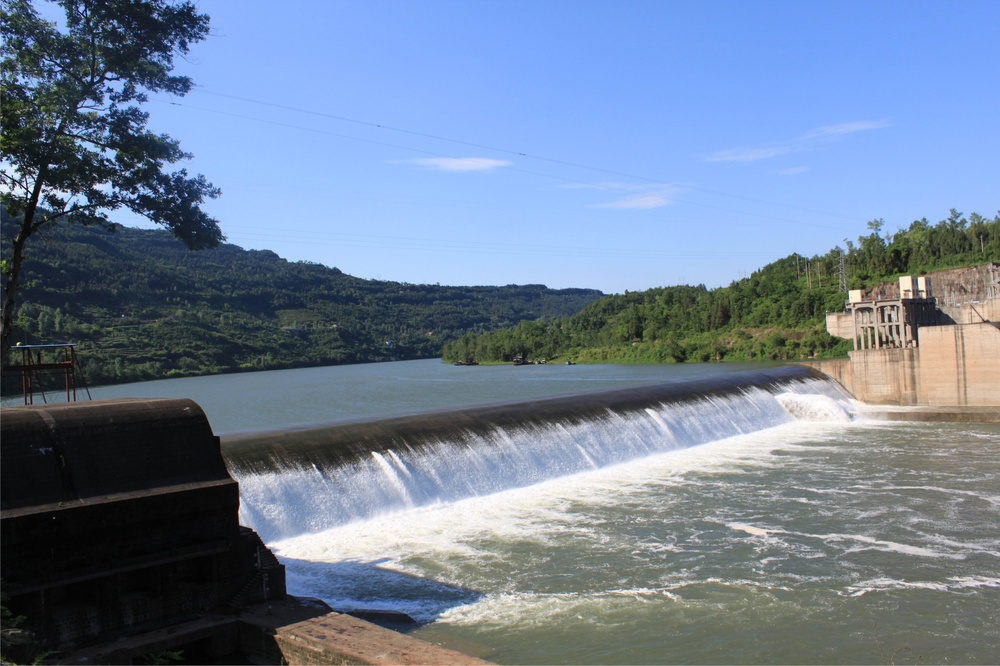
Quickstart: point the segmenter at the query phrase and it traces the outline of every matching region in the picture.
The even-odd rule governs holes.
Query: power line
[[[416,152],[437,157],[455,157],[448,154],[397,144],[369,139],[278,121],[270,120],[173,101],[168,101],[168,105],[220,115],[366,143]],[[691,201],[669,196],[670,202],[777,222],[842,231],[842,227],[795,220],[764,214],[732,209],[721,206]],[[589,167],[568,162],[546,158],[445,138],[441,140],[498,151],[566,166],[570,166],[643,180],[665,187],[674,185],[646,177],[630,175],[595,167]],[[524,169],[508,165],[503,168],[509,171],[547,178],[588,187],[634,194],[635,190],[624,186],[606,183],[599,184],[567,177]],[[302,111],[303,112],[390,130],[403,132],[429,138],[440,138],[432,135],[370,123],[342,118],[338,116],[316,112]],[[710,191],[687,185],[682,188],[788,208],[797,207]],[[278,108],[296,109],[273,104]],[[264,105],[271,105],[265,102],[257,102]]]
[[[462,145],[535,160],[658,184],[663,184],[663,180],[635,174],[538,155],[519,150],[510,149],[397,127],[376,122],[357,119],[326,112],[312,110],[208,90],[200,87],[195,87],[191,91],[200,93],[283,110],[326,118],[367,127]],[[686,189],[757,203],[855,221],[858,217],[770,201],[691,186]]]

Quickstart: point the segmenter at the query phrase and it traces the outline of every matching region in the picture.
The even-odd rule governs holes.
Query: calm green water
[[[690,379],[765,366],[732,364],[644,365],[588,365],[486,366],[454,367],[434,359],[184,378],[94,388],[90,390],[94,399],[125,397],[182,397],[194,399],[204,409],[216,434],[419,413],[469,406],[529,400],[534,398],[623,388],[651,383]],[[54,394],[55,400],[66,399]]]
[[[323,598],[336,608],[403,609],[426,623],[415,635],[502,663],[997,663],[1000,659],[1000,426],[842,421],[801,414],[759,431],[499,493],[405,510],[399,508],[271,544],[287,565],[290,592]],[[188,395],[203,405],[218,432],[404,413],[625,386],[732,370],[732,366],[563,366],[454,368],[431,361],[172,381],[113,389],[121,394]],[[274,501],[295,504],[293,478],[269,480],[287,499]],[[616,436],[614,425],[594,424],[608,437]]]

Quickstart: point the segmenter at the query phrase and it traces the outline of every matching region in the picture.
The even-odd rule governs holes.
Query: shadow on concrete
[[[378,625],[405,633],[430,624],[451,609],[476,602],[485,596],[482,592],[388,568],[389,559],[369,560],[347,560],[329,563],[281,557],[281,562],[285,565],[289,592],[296,595],[321,599],[337,612],[348,614]]]

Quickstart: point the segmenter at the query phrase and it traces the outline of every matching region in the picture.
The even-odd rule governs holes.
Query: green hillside
[[[787,360],[844,356],[851,347],[850,341],[832,338],[825,330],[825,313],[844,310],[847,289],[866,287],[907,274],[918,275],[939,269],[1000,261],[1000,214],[991,220],[974,213],[967,218],[952,209],[950,217],[933,225],[923,218],[893,235],[885,234],[881,219],[868,223],[868,234],[820,256],[804,257],[794,254],[769,264],[747,278],[732,282],[729,286],[711,290],[703,286],[675,286],[606,297],[565,318],[540,319],[480,335],[468,334],[444,347],[445,360],[462,360],[473,357],[482,362],[509,362],[516,357],[581,362],[681,362]]]
[[[72,226],[49,229],[29,244],[18,313],[15,343],[78,342],[77,353],[87,381],[92,385],[198,374],[438,357],[444,343],[470,332],[478,333],[514,325],[523,320],[563,317],[578,311],[601,296],[599,291],[583,289],[552,290],[540,285],[465,287],[410,284],[360,279],[323,265],[288,261],[269,251],[248,251],[232,245],[191,253],[167,231],[124,228],[112,233],[95,228]],[[4,219],[3,236],[8,239],[13,230]],[[5,260],[10,252],[6,239],[3,245]]]

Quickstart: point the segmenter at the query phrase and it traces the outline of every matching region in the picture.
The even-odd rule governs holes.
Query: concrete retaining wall
[[[835,313],[826,313],[826,326],[827,330],[832,336],[850,340],[854,339],[856,333],[852,314],[848,312],[839,312]]]
[[[939,309],[945,319],[943,323],[968,324],[987,322],[1000,322],[1000,299],[991,299],[983,302],[972,302],[956,306],[940,306]]]
[[[920,330],[920,394],[921,404],[940,405],[953,405],[1000,406],[1000,329],[995,324],[984,323],[958,326],[929,327]]]
[[[857,399],[872,404],[929,406],[940,407],[1000,407],[1000,327],[992,323],[926,327],[919,329],[919,347],[906,349],[861,350],[850,353],[850,359],[819,362],[812,365],[837,381]]]

